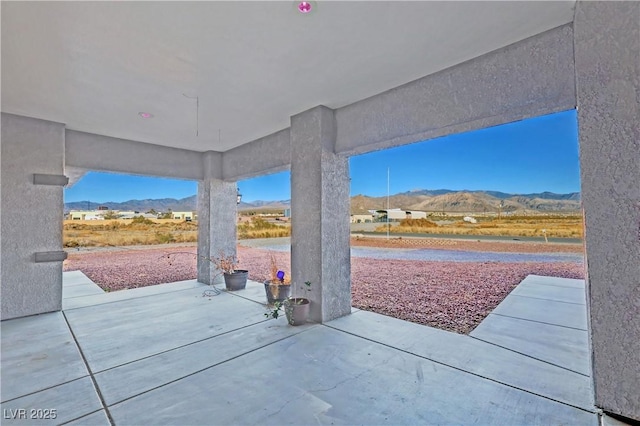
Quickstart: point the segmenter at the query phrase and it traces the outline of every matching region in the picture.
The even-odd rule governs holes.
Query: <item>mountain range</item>
[[[496,191],[458,191],[443,189],[436,190],[417,190],[400,193],[388,197],[389,207],[434,212],[480,212],[513,211],[566,212],[579,211],[581,207],[579,193],[558,194],[549,192],[522,194],[513,194]],[[100,206],[105,206],[112,210],[148,212],[152,209],[158,212],[175,211],[189,211],[196,210],[196,195],[180,199],[167,198],[158,199],[131,200],[123,202],[115,202],[97,203],[86,201],[65,203],[65,212],[72,210],[93,210]],[[374,197],[363,195],[351,196],[351,213],[361,213],[374,209],[383,209],[387,207],[387,197]],[[290,200],[268,201],[242,202],[238,207],[240,211],[253,210],[282,210],[290,207]]]
[[[456,191],[444,190],[423,190],[411,191],[390,196],[387,203],[387,197],[371,197],[363,195],[357,195],[351,198],[351,213],[359,213],[373,209],[383,209],[387,207],[432,212],[462,212],[467,213],[523,211],[554,212],[572,212],[581,210],[580,193],[557,194],[549,192],[522,194],[512,194],[495,191]]]

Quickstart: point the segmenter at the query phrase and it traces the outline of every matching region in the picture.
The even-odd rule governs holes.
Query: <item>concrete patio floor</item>
[[[534,276],[527,277],[468,337],[355,309],[351,315],[323,324],[289,327],[284,319],[266,320],[263,285],[250,281],[246,290],[203,298],[204,285],[191,280],[106,294],[80,272],[64,273],[63,311],[2,322],[2,424],[144,425],[315,424],[419,424],[598,425],[598,416],[594,408],[587,335],[584,281]],[[48,411],[55,410],[55,419],[34,420]]]

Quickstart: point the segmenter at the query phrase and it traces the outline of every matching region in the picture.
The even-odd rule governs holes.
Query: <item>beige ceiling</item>
[[[65,123],[70,129],[200,151],[213,150],[224,151],[290,126],[288,117],[318,105],[337,108],[368,97],[571,21],[575,1],[493,2],[357,2],[317,1],[311,14],[303,15],[296,11],[295,2],[2,2],[2,111]],[[150,112],[155,118],[143,120],[137,112]],[[198,126],[196,120],[196,95],[199,99]]]

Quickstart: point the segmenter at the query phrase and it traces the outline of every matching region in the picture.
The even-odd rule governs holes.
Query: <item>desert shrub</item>
[[[197,232],[188,231],[186,232],[180,232],[176,234],[175,233],[173,234],[174,238],[174,242],[186,243],[189,242],[197,242]]]
[[[271,223],[260,217],[254,217],[251,221],[242,225],[243,226],[247,226],[251,229],[256,230],[261,230],[274,229],[279,227],[278,225]]]
[[[121,216],[119,214],[114,211],[113,211],[110,210],[101,215],[103,216],[105,220],[110,220],[117,219]]]
[[[401,220],[399,226],[403,227],[420,228],[434,228],[439,226],[435,223],[425,218],[421,218],[417,219],[405,219]]]
[[[151,220],[142,216],[134,216],[131,222],[131,224],[138,224],[153,225],[156,223]]]
[[[137,223],[130,223],[125,226],[124,232],[141,231],[150,231],[150,230],[158,228],[158,225],[151,223],[153,224]]]
[[[69,241],[65,241],[64,246],[67,247],[74,248],[79,246],[80,245],[78,241],[74,240],[67,240]]]
[[[238,230],[238,237],[241,239],[285,237],[290,236],[290,227],[278,225],[267,221],[260,217],[254,217],[251,221],[239,224],[237,228]]]
[[[498,226],[496,223],[492,222],[482,222],[477,226],[480,228],[486,229],[489,228],[497,228]]]
[[[174,235],[171,233],[164,233],[156,232],[155,235],[156,239],[159,243],[164,244],[174,242],[176,241]]]
[[[122,224],[117,221],[110,221],[109,223],[102,225],[102,228],[105,230],[119,230],[122,226]]]
[[[164,224],[164,226],[168,226],[175,230],[188,231],[197,231],[198,226],[197,222],[189,222],[183,221],[185,222],[181,222],[170,224]]]

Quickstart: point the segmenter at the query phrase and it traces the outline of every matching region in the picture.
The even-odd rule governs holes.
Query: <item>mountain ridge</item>
[[[394,194],[388,197],[390,207],[412,210],[459,212],[478,212],[532,210],[546,212],[561,211],[580,211],[580,192],[560,194],[546,191],[538,193],[520,194],[511,194],[498,191],[437,189],[435,190],[421,189]],[[112,210],[148,212],[153,209],[158,212],[173,211],[196,211],[197,195],[180,199],[168,198],[156,199],[130,200],[122,202],[113,202],[97,203],[89,201],[69,202],[64,205],[65,211],[95,209],[102,205]],[[351,197],[351,212],[375,209],[384,209],[387,205],[387,196],[377,197],[358,194]],[[263,210],[285,209],[290,207],[291,199],[271,201],[259,200],[251,202],[240,202],[239,211],[256,209]]]

